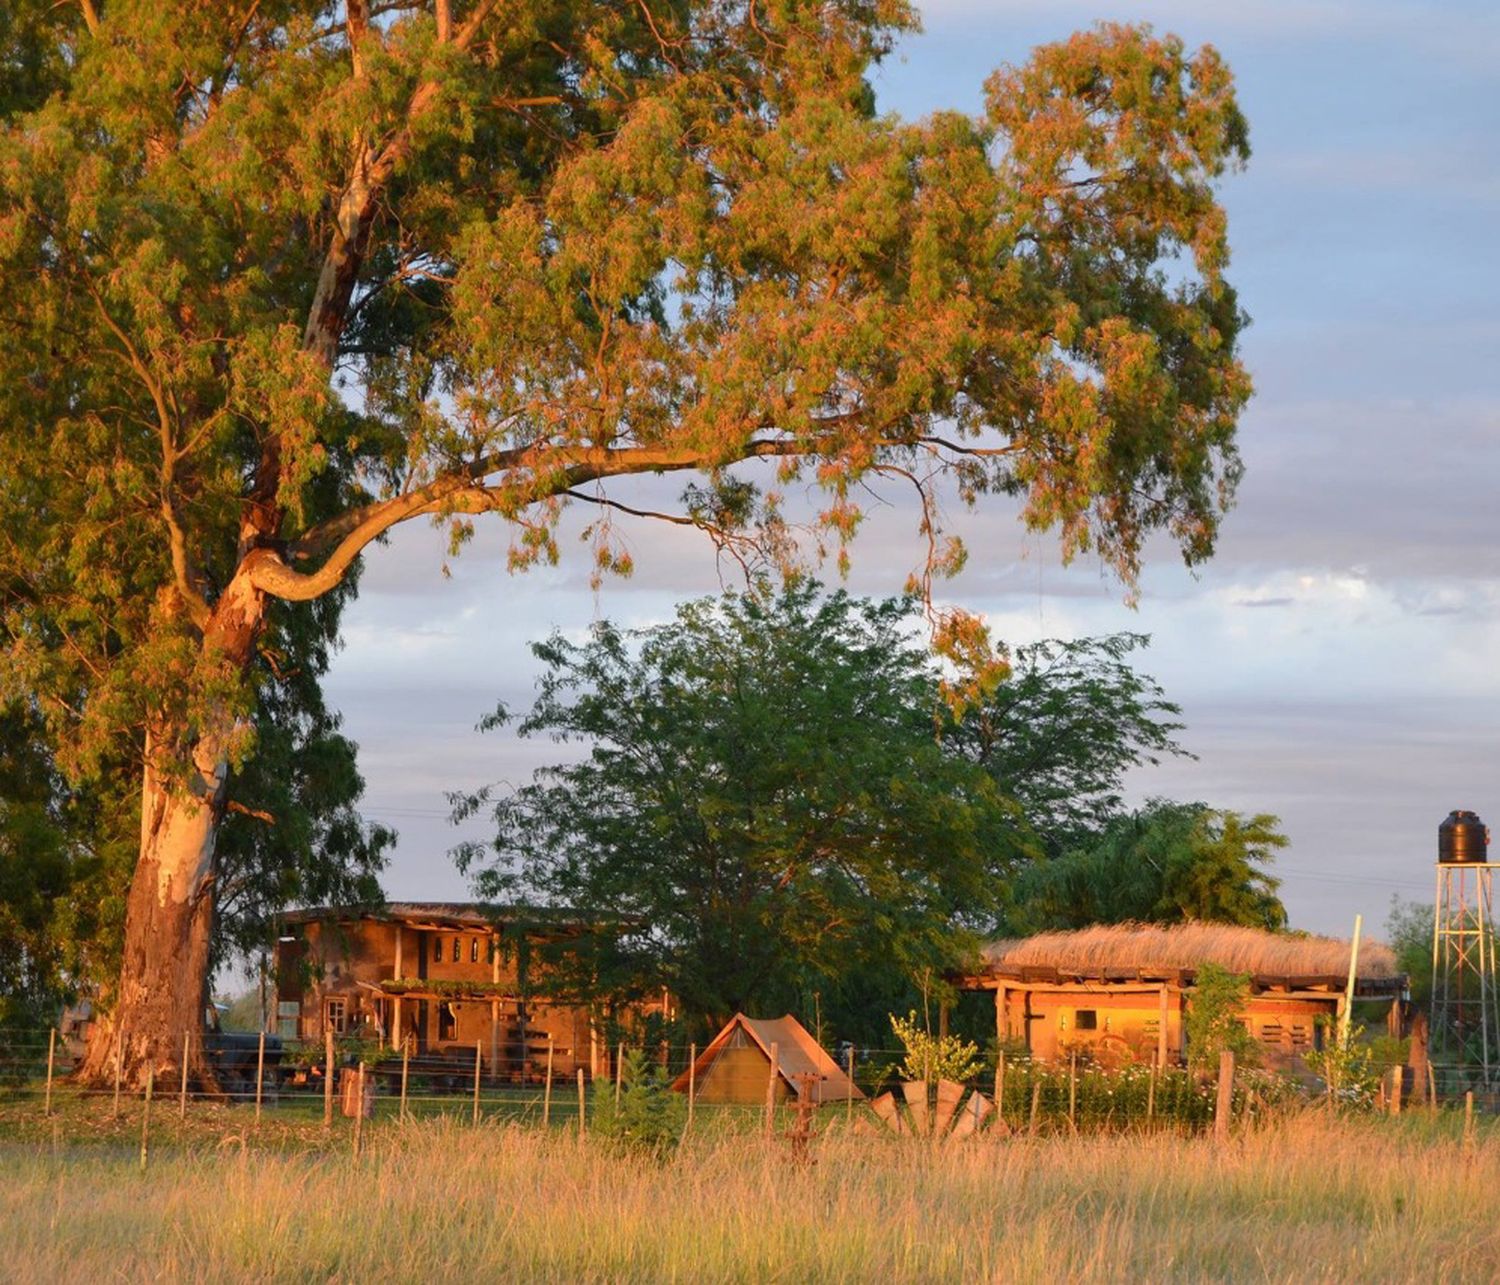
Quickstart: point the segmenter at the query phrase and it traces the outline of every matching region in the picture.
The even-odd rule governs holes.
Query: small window
[[[346,1032],[346,1007],[345,1000],[341,998],[330,998],[326,1004],[326,1018],[328,1026],[333,1032],[340,1035]]]
[[[438,1004],[438,1039],[443,1040],[450,1040],[455,1037],[456,1029],[456,1023],[452,1005],[446,1001]]]
[[[479,959],[479,939],[475,937],[471,939],[470,962],[477,963]]]
[[[434,936],[433,941],[433,958],[434,962],[442,962],[443,956],[443,943],[441,937]]]
[[[1098,1029],[1097,1010],[1075,1010],[1075,1029],[1082,1031],[1093,1031]]]
[[[462,939],[458,937],[454,937],[452,944],[452,961],[455,963],[460,962],[461,956]]]

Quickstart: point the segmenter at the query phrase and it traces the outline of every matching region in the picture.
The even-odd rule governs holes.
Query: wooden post
[[[122,1077],[124,1031],[123,1025],[117,1032],[116,1054],[115,1058],[112,1118],[118,1118]]]
[[[334,1055],[334,1044],[332,1028],[325,1025],[325,1073],[324,1096],[324,1127],[329,1130],[332,1126],[333,1114]]]
[[[258,1041],[257,1068],[255,1095],[255,1117],[257,1125],[260,1123],[262,1111],[265,1049],[265,1032],[262,1028]]]
[[[767,1138],[771,1137],[773,1133],[777,1082],[779,1073],[779,1044],[773,1041],[771,1045],[764,1118],[764,1131]]]
[[[402,1044],[402,1057],[400,1091],[399,1119],[404,1122],[407,1117],[407,1103],[409,1060],[409,1042],[403,1039]]]
[[[1033,1090],[1031,1100],[1029,1126],[1029,1131],[1032,1136],[1036,1134],[1038,1126],[1041,1089],[1041,1082],[1037,1079],[1033,1084]]]
[[[620,1108],[625,1047],[623,1041],[618,1044],[616,1056],[615,1069],[614,1102],[616,1110]]]
[[[190,1050],[190,1032],[185,1032],[184,1036],[180,1084],[180,1091],[179,1114],[181,1119],[185,1119],[187,1096],[188,1074],[188,1066]]]
[[[856,1047],[851,1043],[849,1049],[849,1059],[848,1074],[851,1087],[850,1093],[846,1101],[846,1124],[852,1124],[852,1116],[857,1088],[855,1079],[856,1065]]]
[[[1430,1110],[1435,1116],[1439,1108],[1435,1084],[1435,1072],[1432,1064],[1429,1060],[1426,1067],[1428,1086],[1428,1098]]]
[[[481,1041],[475,1040],[475,1056],[473,1082],[473,1094],[472,1123],[474,1127],[478,1127],[480,1116],[480,1088],[482,1068]]]
[[[1356,914],[1352,941],[1346,987],[1342,1006],[1339,1013],[1338,1032],[1338,1041],[1340,1049],[1346,1047],[1348,1043],[1351,1014],[1356,980],[1357,964],[1362,924],[1362,916]]]
[[[548,1040],[546,1076],[544,1087],[543,1116],[542,1122],[545,1129],[550,1124],[550,1105],[552,1089],[554,1058],[554,1037],[549,1031]]]
[[[994,1081],[994,1095],[998,1121],[1003,1127],[1004,1121],[1004,1101],[1005,1055],[1003,1044],[998,1051]]]
[[[147,1083],[145,1093],[141,1135],[139,1163],[142,1171],[146,1170],[148,1155],[149,1119],[154,1083],[154,1066],[148,1066]]]
[[[1158,1021],[1158,1033],[1156,1059],[1158,1066],[1165,1067],[1168,1050],[1169,994],[1167,985],[1163,983],[1159,990]]]
[[[490,1042],[491,1082],[495,1083],[498,1078],[499,1070],[499,1001],[493,998],[490,1003]]]
[[[56,1027],[51,1027],[49,1031],[49,1038],[47,1068],[44,1107],[44,1116],[50,1117],[51,1113],[52,1089],[54,1073],[55,1057]]]
[[[997,984],[995,994],[995,1017],[997,1049],[1003,1050],[1008,1036],[1008,1019],[1006,1010],[1007,1000],[1007,989],[1006,984],[1002,981]]]
[[[1474,1126],[1474,1095],[1472,1089],[1465,1092],[1465,1110],[1463,1134],[1463,1146],[1466,1151],[1472,1151],[1475,1143]]]
[[[696,1092],[696,1043],[691,1043],[689,1053],[688,1082],[687,1116],[684,1133],[690,1130],[693,1122]]]
[[[362,1139],[363,1123],[366,1107],[365,1089],[366,1083],[366,1065],[362,1060],[358,1065],[355,1084],[356,1094],[356,1106],[353,1147],[355,1156],[361,1155]]]
[[[577,1071],[577,1084],[579,1119],[579,1139],[584,1138],[586,1131],[586,1106],[583,1068],[579,1067]]]
[[[1154,1121],[1154,1105],[1158,1072],[1157,1062],[1153,1061],[1150,1070],[1148,1081],[1148,1090],[1146,1119],[1148,1126]]]
[[[1215,1136],[1220,1142],[1228,1139],[1231,1122],[1233,1085],[1235,1070],[1235,1055],[1230,1049],[1221,1051],[1215,1114]]]
[[[1389,1098],[1391,1115],[1398,1117],[1401,1113],[1401,1100],[1403,1084],[1403,1074],[1402,1067],[1398,1065],[1391,1069],[1390,1076],[1392,1082]]]
[[[1070,1132],[1077,1133],[1076,1114],[1077,1076],[1077,1053],[1075,1049],[1070,1055],[1068,1120]]]

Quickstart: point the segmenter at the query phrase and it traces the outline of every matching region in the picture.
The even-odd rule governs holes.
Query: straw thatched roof
[[[1333,938],[1279,933],[1225,924],[1190,923],[1170,926],[1143,924],[1100,925],[1079,930],[1042,933],[1027,938],[996,940],[983,947],[984,973],[998,977],[1021,977],[1051,972],[1060,977],[1110,980],[1153,979],[1176,976],[1184,980],[1204,963],[1215,963],[1235,973],[1249,974],[1257,983],[1325,983],[1342,979],[1348,971],[1350,942]],[[1362,989],[1382,989],[1402,979],[1392,950],[1379,942],[1361,941],[1357,977]]]

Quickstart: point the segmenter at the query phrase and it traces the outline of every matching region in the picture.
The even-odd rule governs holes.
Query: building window
[[[479,959],[479,939],[475,936],[471,940],[470,963],[477,963]]]
[[[443,956],[443,943],[440,936],[434,936],[433,941],[433,960],[438,963],[442,962]]]
[[[452,961],[455,963],[460,962],[462,938],[454,937],[452,945]]]
[[[326,1003],[326,1020],[328,1028],[337,1034],[343,1035],[346,1029],[346,1004],[344,998],[329,998]]]
[[[1093,1031],[1098,1029],[1097,1010],[1075,1010],[1075,1029],[1081,1031]]]
[[[438,1039],[443,1040],[450,1040],[456,1037],[456,1023],[452,1004],[448,1002],[439,1002],[438,1007]]]

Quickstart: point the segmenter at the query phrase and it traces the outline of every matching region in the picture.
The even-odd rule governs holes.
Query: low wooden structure
[[[1053,1061],[1078,1053],[1106,1065],[1137,1063],[1179,1064],[1187,1059],[1185,1021],[1202,964],[1213,963],[1250,978],[1250,995],[1240,1018],[1259,1044],[1263,1066],[1295,1072],[1304,1069],[1303,1054],[1322,1046],[1326,1023],[1336,1020],[1343,1007],[1350,960],[1350,942],[1218,924],[1154,925],[1124,924],[991,942],[984,949],[979,972],[954,979],[960,989],[994,993],[997,1035],[1003,1046],[1023,1043],[1031,1057]],[[1354,999],[1389,1004],[1392,1023],[1397,1022],[1406,982],[1388,946],[1362,942],[1355,974]]]
[[[863,1100],[864,1094],[796,1018],[789,1015],[776,1019],[755,1019],[737,1013],[697,1058],[690,1071],[684,1070],[671,1087],[687,1093],[691,1079],[697,1102],[758,1105],[767,1101],[774,1047],[777,1076],[774,1092],[776,1102],[808,1094],[816,1104],[838,1101]]]
[[[404,1049],[422,1076],[460,1080],[471,1074],[477,1047],[487,1079],[534,1080],[544,1075],[550,1058],[554,1078],[572,1078],[579,1068],[596,1075],[610,1073],[609,1048],[595,1029],[586,997],[559,997],[546,984],[548,973],[567,952],[583,950],[595,934],[619,932],[620,923],[563,911],[473,903],[394,902],[378,907],[348,909],[306,908],[281,915],[275,963],[276,999],[275,1030],[285,1039],[322,1043],[325,1032],[375,1041],[394,1054]],[[671,1005],[666,995],[655,1004],[638,1006],[640,1015]]]

